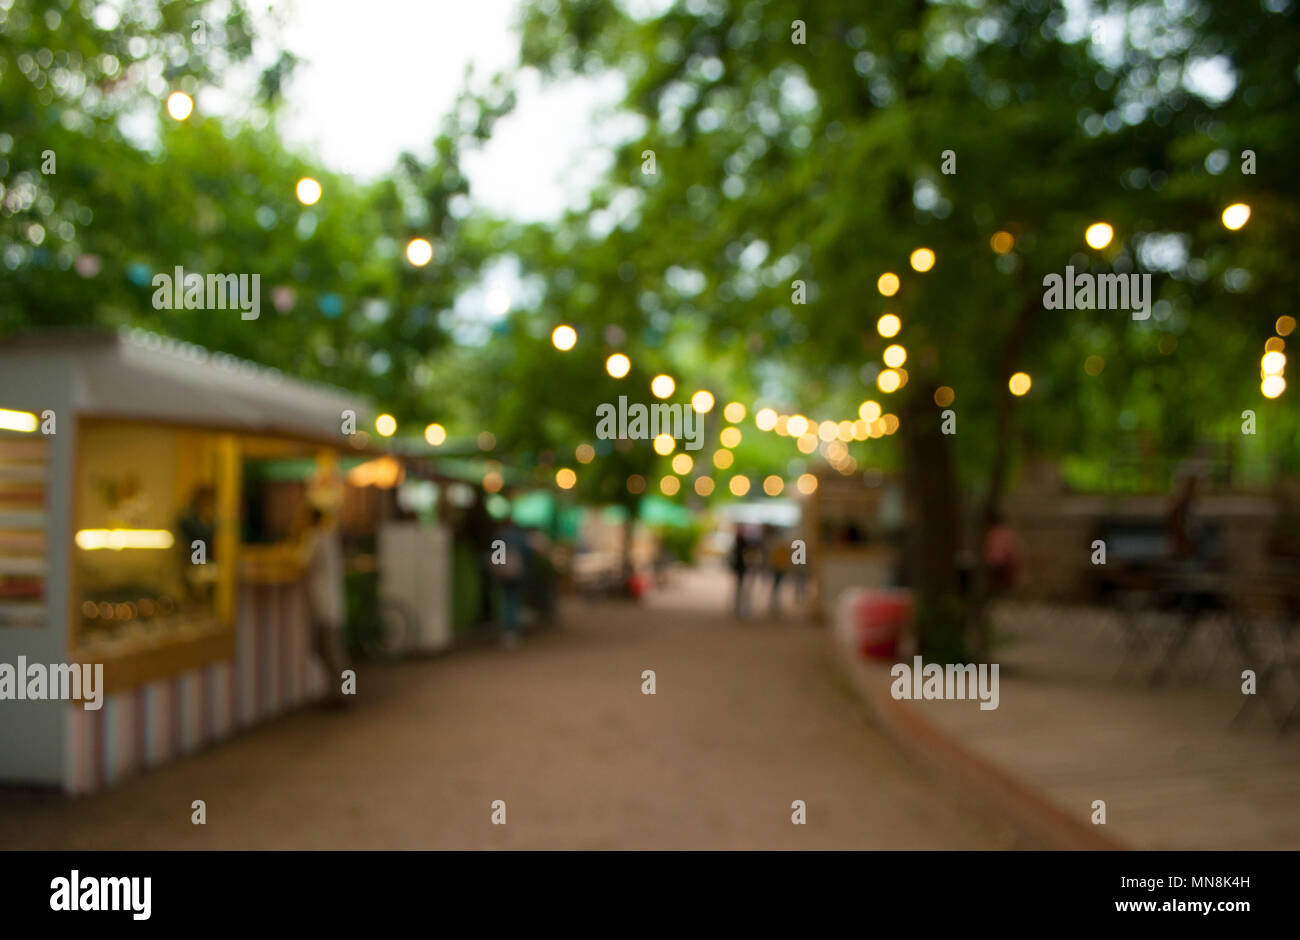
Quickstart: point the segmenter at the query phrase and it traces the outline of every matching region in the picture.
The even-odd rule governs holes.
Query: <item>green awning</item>
[[[308,481],[317,473],[317,464],[314,458],[269,458],[248,460],[247,463],[256,465],[256,475],[262,479],[272,481]],[[339,469],[345,474],[361,464],[373,459],[373,456],[347,456],[338,458]]]

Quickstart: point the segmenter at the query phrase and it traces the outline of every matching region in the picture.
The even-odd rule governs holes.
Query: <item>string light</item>
[[[1091,247],[1098,250],[1106,247],[1112,240],[1114,231],[1112,226],[1104,222],[1096,222],[1088,226],[1085,232],[1085,241]]]
[[[620,379],[626,376],[630,370],[630,361],[627,356],[621,353],[614,353],[608,357],[605,364],[607,373],[613,378]]]
[[[175,91],[166,99],[166,107],[169,114],[176,121],[182,121],[189,117],[193,110],[193,101],[188,94],[180,91]]]
[[[1234,231],[1241,229],[1249,220],[1251,213],[1251,209],[1249,205],[1242,203],[1235,203],[1224,208],[1221,216],[1223,225],[1228,229]]]
[[[576,345],[577,337],[576,331],[573,327],[566,324],[560,324],[552,331],[551,338],[552,344],[557,350],[564,351],[571,350]]]

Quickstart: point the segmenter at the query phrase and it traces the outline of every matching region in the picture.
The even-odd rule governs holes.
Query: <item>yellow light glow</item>
[[[1000,255],[1010,252],[1014,246],[1015,240],[1011,233],[1004,231],[998,231],[990,238],[990,245],[993,251]]]
[[[785,485],[783,480],[780,476],[770,475],[764,479],[763,486],[764,492],[770,496],[777,496],[781,494]]]
[[[671,464],[674,472],[680,475],[684,475],[690,472],[693,467],[693,460],[687,453],[679,453],[674,456]]]
[[[1094,249],[1104,249],[1112,240],[1114,231],[1112,226],[1104,222],[1096,222],[1088,226],[1085,232],[1085,242]]]
[[[630,361],[627,356],[621,353],[613,353],[607,359],[605,365],[607,373],[613,378],[620,379],[626,376],[630,370]]]
[[[1022,396],[1028,392],[1032,384],[1031,378],[1027,373],[1021,372],[1017,372],[1010,377],[1009,382],[1009,388],[1013,395]]]
[[[1094,377],[1098,375],[1104,370],[1105,362],[1101,356],[1095,355],[1091,355],[1085,359],[1084,366],[1084,371],[1090,376]]]
[[[678,492],[680,487],[680,482],[676,476],[667,475],[661,478],[660,485],[661,492],[665,495],[672,496]]]
[[[935,254],[931,249],[922,247],[915,250],[911,253],[910,262],[912,268],[918,272],[923,273],[928,272],[933,266],[935,262]]]
[[[582,464],[588,464],[595,458],[595,449],[589,444],[584,442],[578,445],[575,451],[575,458]]]
[[[804,473],[796,480],[796,486],[800,493],[805,495],[809,495],[816,491],[818,484],[817,477],[810,473]]]
[[[504,485],[504,478],[500,471],[492,469],[485,472],[482,481],[482,485],[484,490],[489,493],[495,493],[500,492]]]
[[[576,344],[577,338],[576,330],[572,326],[565,324],[561,324],[554,329],[551,335],[551,342],[556,349],[562,351],[567,351],[573,349]]]
[[[900,285],[900,281],[897,275],[892,272],[886,272],[878,278],[877,285],[878,291],[885,296],[893,296],[899,289]]]
[[[1251,214],[1251,209],[1249,205],[1242,203],[1235,203],[1226,207],[1222,213],[1222,222],[1225,227],[1234,231],[1241,229],[1249,219]]]
[[[303,177],[298,180],[295,189],[296,198],[304,205],[313,205],[320,200],[322,193],[321,183],[310,177]]]
[[[751,484],[749,479],[744,476],[738,475],[732,477],[729,483],[729,488],[732,494],[738,497],[743,497],[749,492]]]
[[[496,441],[495,435],[491,431],[484,430],[477,435],[477,444],[480,449],[486,451],[490,451],[495,447]]]
[[[725,470],[732,466],[734,459],[734,455],[730,450],[724,449],[717,449],[713,455],[712,460],[715,467]]]
[[[15,431],[25,433],[30,433],[36,431],[38,424],[38,420],[35,414],[27,412],[5,409],[0,409],[0,430]]]
[[[1277,336],[1268,338],[1265,343],[1265,352],[1271,352],[1275,351],[1280,352],[1285,351],[1285,340]]]
[[[776,428],[778,421],[778,414],[773,408],[763,408],[758,411],[755,416],[755,424],[761,430],[766,431],[770,431]]]
[[[434,423],[427,425],[424,434],[426,441],[432,446],[439,446],[445,442],[447,436],[444,428],[440,424]]]
[[[653,448],[658,455],[665,456],[672,453],[676,445],[675,439],[669,434],[665,433],[661,433],[653,440]]]
[[[556,483],[560,488],[565,490],[572,489],[576,484],[577,479],[575,471],[566,467],[558,469],[555,476]]]
[[[691,403],[695,411],[699,413],[707,413],[711,411],[715,404],[715,398],[712,393],[706,390],[699,390],[692,396]]]
[[[75,534],[75,541],[78,547],[84,550],[168,549],[175,543],[172,534],[164,529],[82,529]]]
[[[798,437],[797,447],[800,452],[806,454],[812,453],[818,447],[818,438],[816,434],[812,433],[806,433]]]
[[[859,417],[863,420],[869,422],[873,421],[880,416],[882,410],[879,404],[872,400],[867,400],[862,403],[858,410]]]
[[[884,362],[891,368],[897,368],[903,365],[907,358],[906,348],[898,344],[892,344],[885,349],[883,355]]]
[[[885,434],[891,435],[897,431],[900,423],[898,417],[891,413],[882,416],[881,420],[883,424]]]
[[[790,417],[787,423],[787,432],[790,436],[797,437],[803,436],[807,431],[809,427],[809,422],[803,415],[795,415]]]
[[[395,432],[397,428],[397,423],[395,418],[391,415],[386,413],[378,416],[375,421],[375,427],[377,432],[384,437],[391,437]]]
[[[1265,353],[1261,360],[1261,369],[1264,375],[1268,375],[1281,374],[1285,368],[1286,362],[1286,355],[1276,350]]]
[[[413,238],[406,247],[406,258],[413,266],[422,267],[426,265],[433,259],[433,246],[429,241],[423,238]]]
[[[776,434],[780,436],[790,436],[789,424],[791,419],[791,415],[779,415],[774,429]]]
[[[672,395],[675,389],[675,381],[671,376],[664,374],[659,374],[652,379],[651,384],[651,391],[657,397],[663,399],[667,398]]]
[[[1287,336],[1295,329],[1296,323],[1296,319],[1289,315],[1283,315],[1277,319],[1275,326],[1275,330],[1279,336]]]
[[[841,420],[837,426],[837,438],[844,443],[851,442],[854,438],[854,422],[849,420]]]
[[[182,121],[189,117],[193,110],[193,101],[189,95],[180,91],[175,91],[166,99],[166,107],[170,116],[177,121]]]
[[[346,475],[347,482],[354,487],[376,487],[382,489],[391,489],[404,480],[405,473],[403,464],[395,458],[386,455],[365,462],[353,468]]]
[[[952,404],[955,398],[955,392],[951,387],[945,386],[941,386],[934,392],[934,400],[936,405],[940,407],[946,407]]]
[[[719,437],[721,442],[724,447],[731,448],[738,446],[742,438],[742,433],[737,427],[727,427],[721,431]]]
[[[880,391],[887,393],[891,393],[897,390],[902,384],[900,375],[892,369],[886,369],[881,372],[877,378],[877,385]]]
[[[901,320],[896,314],[888,313],[881,316],[877,322],[877,331],[882,337],[891,338],[898,334],[901,328]]]
[[[696,479],[694,485],[695,492],[702,497],[706,497],[712,494],[714,487],[714,482],[710,477],[702,476]]]
[[[723,413],[726,420],[734,424],[743,421],[747,412],[745,406],[739,402],[733,401],[726,405]]]
[[[1286,385],[1286,380],[1280,375],[1275,374],[1265,376],[1261,383],[1261,391],[1264,397],[1271,399],[1277,398],[1285,391]]]
[[[817,431],[817,435],[822,441],[827,442],[835,440],[837,436],[837,426],[836,422],[829,420],[824,420],[818,426]]]

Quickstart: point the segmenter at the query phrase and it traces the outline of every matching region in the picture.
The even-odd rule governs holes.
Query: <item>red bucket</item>
[[[899,589],[855,589],[845,600],[845,614],[848,618],[854,646],[864,658],[896,661],[899,638],[912,616],[913,606],[911,592]]]

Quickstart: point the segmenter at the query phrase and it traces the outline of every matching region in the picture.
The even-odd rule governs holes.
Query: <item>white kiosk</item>
[[[39,335],[0,342],[0,664],[103,664],[103,707],[89,711],[78,701],[0,699],[0,782],[58,787],[84,793],[227,736],[318,696],[326,679],[312,651],[300,572],[285,564],[285,547],[241,545],[241,469],[246,458],[310,455],[325,469],[361,439],[343,434],[342,413],[352,411],[360,428],[374,416],[369,401],[340,389],[293,380],[260,366],[140,331]],[[203,577],[193,576],[192,535],[207,533]]]

